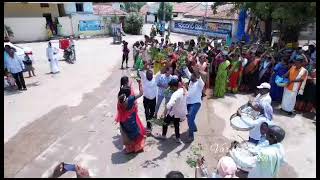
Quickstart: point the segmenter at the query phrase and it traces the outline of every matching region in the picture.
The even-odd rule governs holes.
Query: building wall
[[[147,16],[147,23],[154,23],[155,19],[155,15],[151,14],[145,16]]]
[[[64,7],[65,13],[69,15],[69,14],[76,13],[76,7],[75,3],[64,3]]]
[[[300,31],[300,35],[299,39],[308,40],[316,40],[316,22],[309,24],[306,28],[302,29],[301,33]]]
[[[183,18],[184,17],[184,13],[178,13],[178,17],[177,15],[178,18]]]
[[[209,19],[206,21],[210,22],[214,22],[227,23],[231,23],[232,25],[232,37],[236,37],[237,33],[238,25],[238,20],[231,20],[215,19]]]
[[[4,3],[4,17],[43,17],[43,13],[51,13],[51,15],[54,21],[54,18],[59,16],[58,5],[56,4],[49,3],[49,7],[40,7],[40,3]]]
[[[82,35],[89,36],[100,35],[105,34],[105,32],[104,28],[106,28],[103,18],[100,16],[98,16],[90,14],[76,14],[71,16],[71,21],[73,29],[74,36],[78,37],[78,36]],[[79,21],[83,21],[85,20],[97,20],[101,21],[101,25],[103,26],[101,30],[93,31],[79,31]]]
[[[70,3],[64,3],[64,9],[66,14],[68,15],[72,14],[77,13],[76,8],[76,3],[74,2]],[[80,2],[78,3],[83,3],[83,9],[85,13],[89,13],[92,14],[93,12],[93,6],[92,2]]]
[[[61,29],[58,30],[58,35],[63,36],[69,36],[73,35],[73,31],[71,22],[71,18],[68,16],[64,16],[66,17],[58,17],[59,24],[62,26]]]
[[[232,20],[214,19],[207,19],[207,22],[213,22],[224,23],[228,23],[232,24],[232,38],[236,37],[237,34],[238,22],[237,20]],[[176,29],[175,26],[175,22],[177,22],[173,20],[170,25],[172,32],[177,32],[195,35],[201,34],[203,32],[200,30],[194,30]],[[206,33],[208,36],[212,36],[224,38],[226,37],[226,34],[217,33],[213,32],[208,33],[210,34]],[[197,21],[200,22],[202,21]]]
[[[46,29],[46,19],[42,17],[33,17],[15,18],[9,17],[11,18],[4,18],[4,24],[8,26],[13,30],[14,36],[11,40],[13,42],[24,42],[43,41],[48,40],[48,35]]]

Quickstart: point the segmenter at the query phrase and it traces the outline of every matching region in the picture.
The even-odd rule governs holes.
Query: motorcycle
[[[75,52],[74,45],[71,45],[70,47],[64,50],[64,57],[67,62],[71,64],[74,64],[75,60],[76,62]]]

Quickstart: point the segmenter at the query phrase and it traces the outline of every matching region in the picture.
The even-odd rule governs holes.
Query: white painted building
[[[93,14],[93,6],[92,2],[48,2],[44,3],[32,2],[20,2],[14,3],[6,2],[4,5],[4,24],[12,30],[14,35],[11,39],[12,42],[22,42],[43,41],[48,40],[47,24],[50,24],[50,30],[60,36],[75,36],[77,37],[81,35],[86,36],[91,36],[105,34],[107,33],[104,22],[103,22],[101,17]]]
[[[159,22],[159,19],[157,15],[160,4],[160,2],[153,2],[155,3],[150,3],[143,6],[140,10],[140,14],[144,16],[145,22],[146,23],[152,23],[152,24],[156,22]]]

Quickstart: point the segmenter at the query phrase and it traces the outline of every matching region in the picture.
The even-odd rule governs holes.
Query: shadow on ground
[[[22,93],[24,92],[14,89],[5,89],[4,92],[4,96],[9,96]]]
[[[123,164],[127,163],[131,160],[135,158],[138,154],[139,153],[134,153],[126,154],[125,150],[121,150],[123,151],[117,151],[119,152],[112,153],[111,158],[112,164]]]

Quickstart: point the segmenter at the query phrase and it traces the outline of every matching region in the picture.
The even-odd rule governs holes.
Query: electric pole
[[[163,31],[162,36],[164,36],[165,32],[165,2],[162,2],[163,4],[162,3],[163,7],[163,24],[162,22],[163,26]]]

